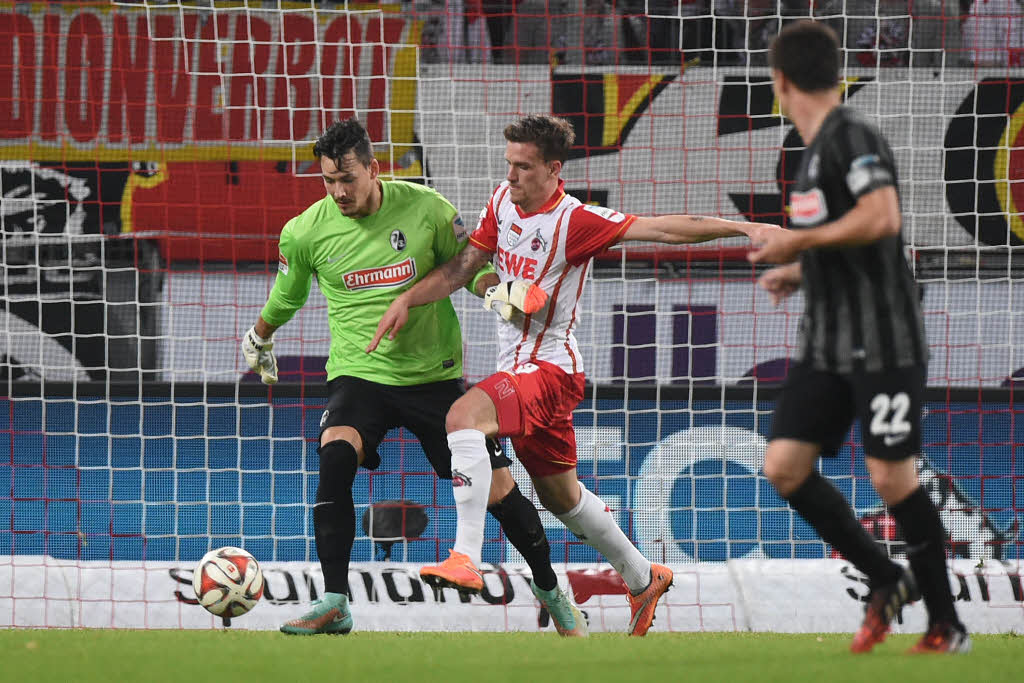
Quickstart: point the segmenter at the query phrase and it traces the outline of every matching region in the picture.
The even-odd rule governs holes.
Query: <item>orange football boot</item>
[[[965,629],[961,626],[943,622],[931,625],[928,631],[917,644],[907,652],[911,654],[968,654],[971,650],[971,643],[970,638]]]
[[[651,563],[651,580],[646,589],[637,595],[628,594],[631,610],[631,618],[629,632],[631,636],[644,636],[653,622],[657,603],[673,583],[673,573],[671,569],[662,565]]]
[[[468,555],[451,550],[449,558],[440,564],[421,568],[420,576],[423,581],[434,588],[455,588],[461,592],[468,593],[479,593],[483,587],[483,578],[481,573],[471,560]]]
[[[873,589],[869,595],[862,624],[850,645],[850,651],[854,653],[869,653],[875,645],[884,641],[891,627],[891,622],[900,612],[904,606],[920,599],[920,594],[913,576],[910,572],[905,570],[895,582]]]

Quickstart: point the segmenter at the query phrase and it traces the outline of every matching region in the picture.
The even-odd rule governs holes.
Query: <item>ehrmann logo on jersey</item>
[[[343,274],[344,285],[351,291],[366,289],[395,287],[409,282],[415,279],[417,273],[414,259],[410,257],[399,263],[382,267],[363,269]]]

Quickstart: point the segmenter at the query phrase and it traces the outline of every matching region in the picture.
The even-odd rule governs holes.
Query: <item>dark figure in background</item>
[[[790,213],[794,230],[766,234],[761,248],[749,254],[752,262],[789,264],[767,271],[758,282],[777,303],[803,286],[806,300],[798,362],[791,368],[775,411],[771,438],[765,454],[764,473],[784,499],[830,544],[869,578],[871,590],[863,623],[851,645],[852,652],[867,652],[886,637],[891,621],[905,605],[923,596],[929,616],[929,629],[912,652],[966,653],[971,641],[954,608],[947,571],[945,549],[946,532],[932,499],[920,485],[916,466],[921,447],[921,416],[928,351],[918,289],[904,253],[897,177],[892,150],[877,129],[842,103],[839,89],[840,51],[836,33],[820,22],[802,21],[785,27],[772,44],[770,54],[774,90],[781,108],[807,143],[792,191]],[[815,468],[818,456],[835,456],[855,417],[861,421],[866,463],[873,485],[904,532],[911,572],[894,563],[856,519],[845,497]]]

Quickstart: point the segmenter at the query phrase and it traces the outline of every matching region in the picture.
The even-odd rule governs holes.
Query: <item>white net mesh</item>
[[[286,220],[323,195],[310,144],[333,119],[355,114],[367,125],[386,176],[430,183],[472,217],[504,176],[502,128],[521,113],[556,113],[572,121],[579,141],[562,175],[579,198],[636,214],[694,213],[781,223],[800,145],[773,98],[764,50],[781,25],[808,12],[800,3],[668,2],[417,2],[392,4],[144,2],[0,6],[0,209],[3,243],[0,367],[7,393],[0,405],[0,516],[12,522],[0,535],[0,573],[43,555],[83,568],[86,562],[193,561],[220,544],[244,547],[262,561],[316,561],[310,507],[317,481],[316,441],[328,344],[325,303],[319,292],[276,337],[283,384],[268,393],[245,369],[237,347],[273,285],[277,233]],[[931,351],[923,471],[960,557],[1016,559],[1020,554],[1018,429],[1012,394],[1024,357],[1019,251],[1024,239],[1024,94],[1019,4],[992,0],[962,11],[958,2],[837,2],[813,9],[844,38],[846,101],[877,123],[897,154],[907,240],[922,284]],[[630,248],[603,255],[584,296],[578,334],[591,387],[576,416],[581,479],[608,504],[647,556],[667,561],[827,557],[830,551],[758,474],[777,384],[795,350],[800,297],[776,310],[756,288],[740,240],[702,249]],[[428,509],[430,523],[420,536],[396,539],[390,558],[424,563],[444,554],[455,532],[449,485],[436,480],[413,437],[402,431],[384,443],[382,470],[358,475],[355,491],[359,519],[381,500],[409,500]],[[866,523],[899,554],[902,546],[864,472],[857,430],[839,456],[822,464]],[[467,380],[490,374],[496,353],[492,319],[462,291],[454,296],[463,323]],[[591,563],[599,557],[546,514],[554,561]],[[490,520],[484,560],[516,566],[521,561]],[[4,594],[0,579],[0,625],[19,623],[16,605],[44,594]],[[372,561],[383,549],[359,529],[353,560]]]

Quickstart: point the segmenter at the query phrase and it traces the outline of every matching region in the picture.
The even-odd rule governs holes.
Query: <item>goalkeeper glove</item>
[[[548,298],[548,294],[534,283],[526,280],[514,280],[500,283],[487,289],[484,297],[483,308],[495,311],[506,321],[511,319],[516,310],[528,314],[532,314],[540,310],[545,304]]]
[[[254,326],[244,335],[241,346],[242,353],[250,369],[259,373],[264,384],[275,384],[278,380],[278,368],[276,359],[272,351],[274,344],[271,339],[264,339],[257,334]]]

